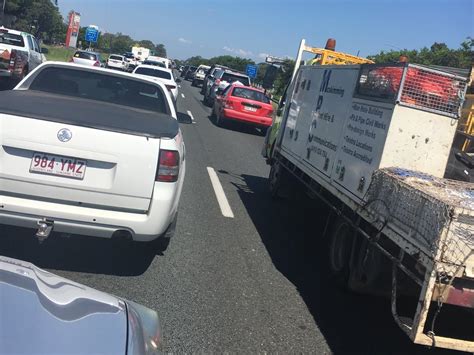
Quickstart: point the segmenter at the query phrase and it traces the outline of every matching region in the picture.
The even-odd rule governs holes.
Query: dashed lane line
[[[235,218],[231,208],[218,177],[216,171],[211,167],[207,167],[207,169],[217,200],[223,216],[229,218]]]

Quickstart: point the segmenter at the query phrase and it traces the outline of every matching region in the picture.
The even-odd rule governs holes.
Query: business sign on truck
[[[76,48],[77,44],[77,40],[79,32],[80,24],[80,14],[74,11],[70,11],[68,17],[68,27],[66,37],[66,41],[65,43],[67,47],[71,47]]]

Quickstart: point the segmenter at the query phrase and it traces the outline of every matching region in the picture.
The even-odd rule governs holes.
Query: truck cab
[[[34,69],[44,61],[38,41],[33,35],[27,33],[0,27],[0,78],[10,80],[20,81],[32,70]]]

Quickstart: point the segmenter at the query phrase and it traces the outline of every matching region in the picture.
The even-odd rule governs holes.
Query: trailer
[[[335,280],[357,292],[379,293],[385,289],[390,294],[394,320],[414,343],[437,347],[474,352],[474,184],[443,178],[466,91],[467,78],[449,72],[409,63],[340,65],[299,65],[298,61],[289,87],[281,123],[271,154],[267,159],[271,166],[269,183],[272,196],[283,195],[296,184],[305,189],[310,196],[325,202],[332,212],[326,224],[328,266]],[[438,332],[440,315],[445,304],[454,305],[472,325],[455,334]],[[416,309],[412,315],[399,314],[397,302],[401,292],[417,298]],[[298,54],[299,60],[306,46],[303,39]]]

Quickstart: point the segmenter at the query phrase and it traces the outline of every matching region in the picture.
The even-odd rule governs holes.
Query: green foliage
[[[47,43],[64,43],[67,30],[67,25],[64,21],[57,7],[49,0],[6,0],[5,7],[5,14],[15,17],[15,19],[11,27],[17,30],[28,32]],[[121,53],[130,51],[132,46],[137,43],[140,46],[148,48],[153,51],[156,55],[166,57],[166,47],[162,44],[155,44],[149,40],[144,40],[136,41],[126,34],[118,33],[114,34],[110,33],[101,33],[99,37],[98,43],[93,45],[94,50],[109,53]],[[78,41],[79,47],[86,48],[90,45],[85,40],[85,35],[86,27],[80,27],[78,35]]]
[[[189,65],[196,66],[203,64],[204,65],[210,65],[219,64],[230,68],[234,70],[243,72],[248,64],[256,64],[253,60],[239,57],[235,57],[228,55],[219,56],[208,59],[203,58],[200,56],[194,56],[186,60],[185,63]]]
[[[48,42],[61,41],[65,36],[66,30],[66,26],[59,11],[50,0],[8,0],[5,4],[5,14],[12,15],[16,18],[14,25],[15,29],[31,33],[37,37]]]
[[[406,49],[398,51],[382,51],[378,54],[367,57],[373,60],[377,63],[385,63],[398,62],[400,55],[405,55],[409,57],[409,62],[414,63],[428,65],[436,65],[460,68],[469,68],[474,60],[473,48],[474,46],[474,39],[468,37],[461,45],[459,49],[449,49],[445,43],[435,43],[429,48],[425,47],[419,50],[408,50]]]
[[[157,44],[155,47],[154,54],[157,56],[163,57],[167,57],[167,53],[164,44]]]

